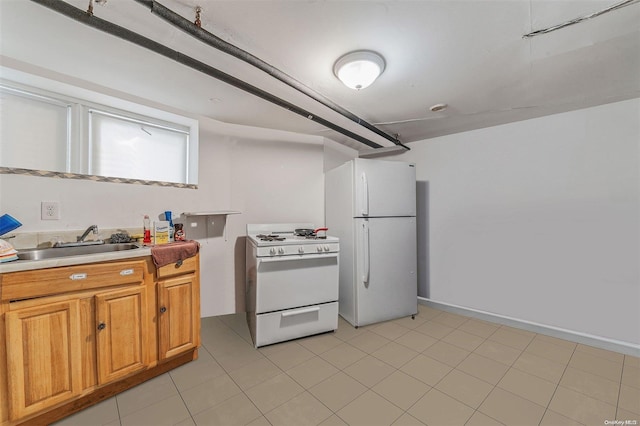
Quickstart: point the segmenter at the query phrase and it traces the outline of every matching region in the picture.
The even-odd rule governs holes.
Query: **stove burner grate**
[[[263,234],[259,234],[255,236],[262,241],[285,241],[286,238],[285,237],[281,237],[277,235],[273,234],[267,235]]]

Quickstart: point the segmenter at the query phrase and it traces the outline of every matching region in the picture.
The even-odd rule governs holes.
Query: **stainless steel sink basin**
[[[136,249],[140,247],[138,244],[132,243],[117,243],[115,244],[89,245],[84,246],[45,248],[39,248],[19,250],[18,255],[19,260],[39,260],[63,257],[103,253]]]

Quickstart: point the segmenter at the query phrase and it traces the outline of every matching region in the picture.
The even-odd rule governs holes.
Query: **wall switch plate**
[[[60,220],[60,210],[58,202],[47,201],[43,201],[41,204],[41,220]]]

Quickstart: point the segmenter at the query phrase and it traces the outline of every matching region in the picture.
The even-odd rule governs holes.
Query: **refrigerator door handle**
[[[361,176],[362,184],[362,199],[361,214],[364,216],[368,216],[369,212],[369,195],[367,175],[364,171]]]
[[[363,275],[362,279],[366,286],[368,287],[369,282],[370,278],[370,258],[369,235],[369,229],[367,223],[363,221],[362,227],[363,225],[363,261],[364,259]]]

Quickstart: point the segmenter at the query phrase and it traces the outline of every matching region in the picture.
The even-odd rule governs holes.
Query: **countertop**
[[[151,256],[151,249],[148,247],[142,247],[135,249],[103,253],[63,257],[39,260],[19,260],[0,264],[0,274],[14,272],[51,268],[63,266],[77,265],[115,260],[149,256]]]

